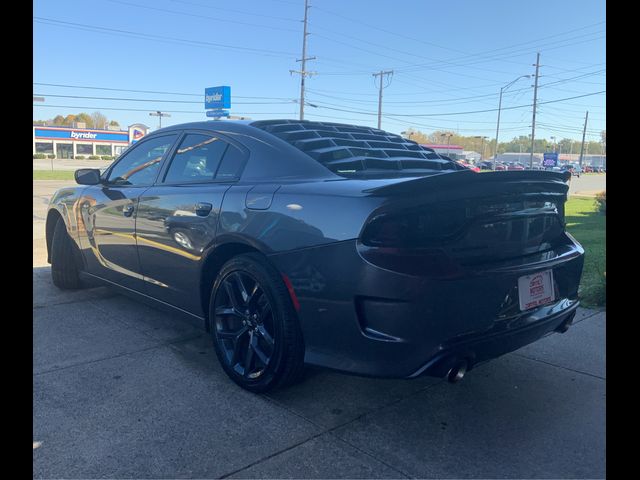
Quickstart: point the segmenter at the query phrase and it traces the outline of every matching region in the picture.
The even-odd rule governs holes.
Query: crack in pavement
[[[227,478],[231,476],[291,450],[325,434],[329,435],[343,443],[347,444],[355,450],[396,472],[406,478],[413,478],[412,476],[396,467],[376,457],[373,453],[363,449],[340,437],[334,433],[337,430],[361,419],[366,416],[376,413],[419,394],[437,385],[441,385],[445,380],[442,380],[420,388],[400,398],[395,399],[391,401],[362,413],[354,418],[329,428],[322,425],[292,409],[266,394],[261,397],[289,413],[294,415],[315,426],[321,429],[320,432],[294,445],[268,455],[243,467],[223,475],[219,478]]]
[[[161,342],[156,345],[136,350],[113,355],[93,360],[85,361],[72,364],[35,373],[32,375],[38,376],[63,370],[75,367],[87,365],[109,360],[135,354],[159,348],[166,347],[172,348],[173,344],[191,340],[199,338],[199,335],[188,338],[182,338],[166,342]]]
[[[85,302],[89,303],[93,300],[109,299],[114,297],[118,294],[113,294],[108,296],[97,298],[99,299],[91,298],[79,300],[74,300],[63,302],[49,304],[41,305],[37,304],[32,306],[34,310],[53,307],[63,305],[68,305]]]
[[[537,362],[575,373],[580,374],[591,377],[606,381],[606,377],[601,377],[601,376],[578,370],[572,369],[571,368],[559,365],[546,361],[524,355],[518,353],[512,352],[509,354],[528,360]]]

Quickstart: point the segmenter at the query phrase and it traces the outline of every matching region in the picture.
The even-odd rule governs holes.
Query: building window
[[[77,154],[88,155],[92,155],[93,153],[93,145],[89,144],[76,144],[76,150]]]
[[[96,155],[112,155],[111,145],[96,145]]]
[[[118,145],[114,145],[114,156],[118,156],[122,154],[127,147],[126,146]]]
[[[35,146],[36,153],[44,153],[53,154],[53,143],[49,143],[37,142],[36,141]]]

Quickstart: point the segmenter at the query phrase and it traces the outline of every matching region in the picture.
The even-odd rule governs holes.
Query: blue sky
[[[601,0],[541,0],[534,2],[499,0],[456,0],[442,1],[412,0],[310,0],[307,55],[318,59],[307,62],[307,70],[318,73],[307,79],[307,103],[305,119],[377,125],[377,89],[372,72],[393,69],[394,73],[384,91],[382,128],[397,133],[412,127],[425,132],[446,129],[464,134],[494,137],[499,89],[521,75],[534,74],[536,53],[541,52],[536,138],[580,138],[586,109],[589,113],[587,139],[598,140],[606,121],[605,96],[605,53],[605,2]],[[245,115],[255,119],[298,117],[299,77],[288,71],[300,68],[304,0],[34,0],[34,94],[45,97],[44,103],[34,103],[34,119],[47,119],[59,114],[100,111],[123,126],[140,121],[156,129],[158,119],[147,114],[158,109],[172,114],[162,125],[206,119],[203,102],[205,86],[231,85],[233,115]],[[501,141],[531,133],[533,80],[521,79],[504,92],[500,134]]]

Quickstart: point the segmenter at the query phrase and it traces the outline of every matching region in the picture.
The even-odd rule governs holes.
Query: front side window
[[[148,185],[153,183],[160,168],[161,162],[164,155],[171,147],[177,138],[176,134],[149,139],[127,152],[109,173],[108,182],[114,185],[125,185],[129,186]]]
[[[213,180],[222,158],[230,144],[216,137],[202,134],[187,134],[176,151],[175,155],[170,165],[163,183],[185,183],[209,181]]]

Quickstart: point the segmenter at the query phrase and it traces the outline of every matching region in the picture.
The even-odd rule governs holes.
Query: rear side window
[[[216,137],[202,134],[187,134],[177,149],[173,159],[165,176],[164,183],[184,183],[210,181],[213,180],[220,165],[222,159],[229,145],[228,143]]]
[[[244,154],[239,149],[230,144],[223,158],[216,175],[216,180],[224,181],[225,180],[231,180],[239,177],[244,163]]]

